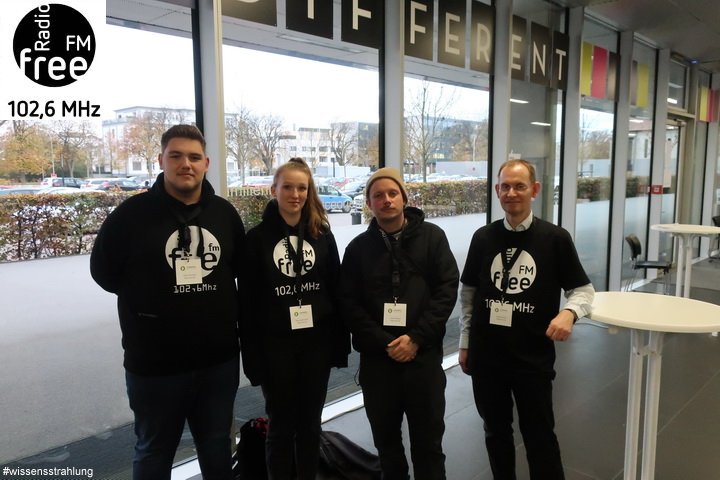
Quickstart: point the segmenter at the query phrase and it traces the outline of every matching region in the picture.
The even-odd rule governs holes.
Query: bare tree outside
[[[592,171],[587,165],[587,161],[593,159],[605,159],[610,160],[612,141],[612,131],[602,127],[599,119],[587,114],[581,114],[581,118],[578,161],[579,169],[578,176],[592,176]]]
[[[343,177],[347,177],[347,171],[346,166],[354,163],[358,159],[357,146],[358,141],[356,132],[351,123],[345,122],[339,123],[335,122],[331,124],[329,135],[330,148],[338,165],[343,167]],[[335,176],[334,170],[332,175]]]
[[[250,130],[254,144],[255,151],[262,162],[268,175],[272,173],[275,156],[276,151],[281,138],[283,121],[280,117],[269,115],[262,115],[256,116],[254,115],[250,117]]]
[[[241,182],[244,184],[245,180],[245,169],[249,164],[253,154],[257,150],[254,146],[254,140],[252,127],[253,123],[251,111],[245,107],[240,107],[239,112],[226,115],[225,122],[225,131],[227,155],[232,158],[237,162]]]
[[[418,89],[407,96],[408,102],[405,107],[406,114],[405,119],[405,150],[407,159],[419,168],[423,181],[427,180],[427,168],[439,144],[443,130],[447,127],[448,111],[453,107],[454,99],[452,90],[445,90],[444,85],[423,81]]]
[[[121,147],[121,145],[113,130],[109,130],[105,135],[103,139],[103,149],[102,153],[103,157],[103,164],[109,165],[111,174],[124,169],[126,170],[127,162],[127,158],[125,149]]]
[[[489,153],[488,146],[488,120],[484,119],[479,122],[475,121],[460,121],[450,127],[453,136],[456,140],[452,148],[453,160],[470,162],[487,161]]]
[[[148,111],[131,119],[125,129],[124,138],[124,151],[129,160],[133,157],[137,158],[144,162],[148,176],[153,177],[153,166],[158,156],[158,151],[162,135],[173,123],[181,123],[183,119],[173,119],[172,113],[168,110],[160,110],[156,111]]]
[[[75,173],[76,167],[83,166],[84,173],[90,170],[92,156],[92,152],[96,150],[100,140],[96,135],[91,123],[87,121],[78,122],[70,120],[63,120],[52,123],[52,133],[55,139],[53,149],[53,156],[60,159],[60,170],[63,174],[67,173],[67,176],[74,177]]]

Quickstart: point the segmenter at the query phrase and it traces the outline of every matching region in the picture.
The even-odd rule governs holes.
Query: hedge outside
[[[95,236],[107,215],[124,200],[137,192],[82,192],[77,194],[67,195],[50,194],[42,195],[26,194],[0,196],[0,262],[12,261],[90,253]],[[423,209],[427,218],[487,212],[488,184],[486,180],[467,181],[448,181],[428,183],[407,183],[409,205]],[[259,223],[265,207],[271,196],[268,189],[231,189],[228,199],[238,210],[247,231]],[[592,201],[608,199],[610,190],[610,181],[608,177],[578,178],[578,197]],[[641,194],[647,179],[628,177],[628,197]],[[365,205],[364,211],[366,222],[371,218],[371,214]]]

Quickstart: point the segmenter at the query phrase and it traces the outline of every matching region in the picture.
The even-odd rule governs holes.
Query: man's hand
[[[460,348],[458,352],[458,362],[461,368],[464,373],[470,375],[468,361],[468,348]]]
[[[407,334],[398,337],[387,345],[386,350],[389,356],[394,360],[398,362],[407,362],[412,361],[415,357],[419,348]]]
[[[546,331],[546,336],[553,341],[563,341],[568,340],[572,332],[574,321],[574,314],[568,310],[561,310],[558,314],[550,323],[548,328]]]

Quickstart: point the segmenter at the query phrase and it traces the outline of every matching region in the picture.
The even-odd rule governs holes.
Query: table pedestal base
[[[624,480],[637,480],[637,465],[639,432],[640,428],[640,404],[642,395],[643,363],[644,357],[648,358],[646,385],[646,396],[645,400],[641,473],[641,480],[654,480],[658,412],[662,358],[663,332],[648,331],[648,342],[644,343],[645,332],[641,330],[631,329],[631,342],[632,346],[630,358],[626,434],[626,446],[624,468]]]

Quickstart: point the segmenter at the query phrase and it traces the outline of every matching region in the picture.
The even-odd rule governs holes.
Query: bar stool
[[[646,271],[650,269],[662,270],[664,278],[664,294],[668,294],[669,286],[668,280],[669,278],[669,272],[672,265],[671,262],[656,260],[644,260],[639,257],[642,255],[642,248],[640,240],[636,235],[632,233],[625,237],[625,239],[630,248],[633,274],[633,277],[625,284],[625,291],[630,291],[631,288],[637,276],[637,272],[641,270]]]

